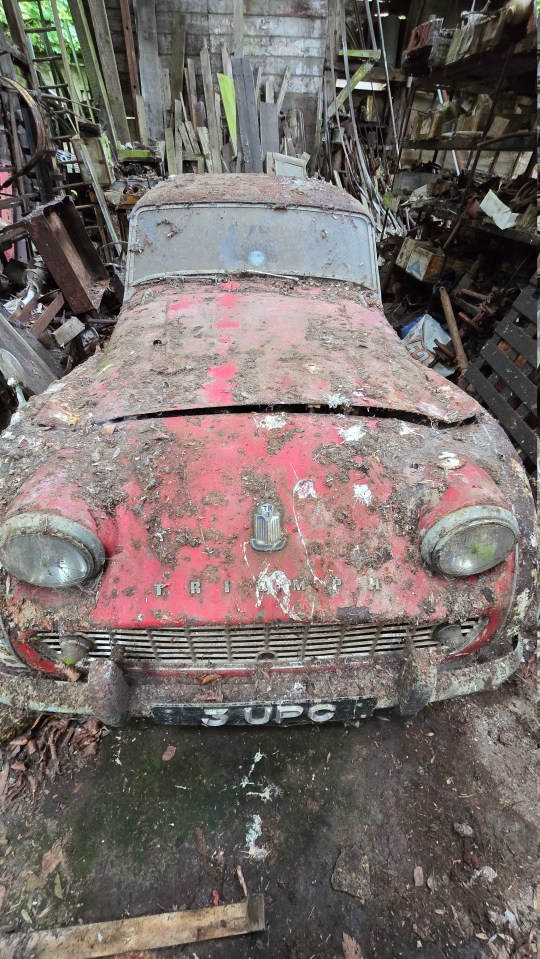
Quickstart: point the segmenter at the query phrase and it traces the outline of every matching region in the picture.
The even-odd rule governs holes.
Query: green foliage
[[[41,27],[43,20],[46,26],[50,23],[53,27],[53,31],[47,35],[48,39],[47,46],[43,34],[30,34],[30,41],[36,55],[42,55],[51,51],[55,54],[60,54],[60,49],[54,25],[53,14],[49,0],[25,0],[19,4],[26,27]],[[80,52],[80,48],[67,0],[56,0],[57,5],[68,55],[72,59],[73,51]],[[7,19],[2,5],[0,5],[0,22],[7,29]]]

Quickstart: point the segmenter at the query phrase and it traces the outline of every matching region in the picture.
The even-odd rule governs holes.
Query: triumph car
[[[387,321],[380,304],[374,227],[364,207],[345,192],[321,181],[260,175],[185,175],[155,186],[139,201],[131,216],[125,301],[109,346],[18,410],[0,441],[0,558],[6,579],[1,640],[0,701],[27,709],[92,714],[113,726],[139,715],[170,724],[255,725],[362,719],[388,706],[410,716],[430,702],[497,686],[519,666],[533,592],[534,504],[521,462],[503,431],[469,394],[412,359]]]

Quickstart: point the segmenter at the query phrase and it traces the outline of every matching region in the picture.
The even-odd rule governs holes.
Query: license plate
[[[367,718],[371,716],[376,705],[376,699],[372,697],[351,697],[338,699],[327,702],[313,701],[250,704],[246,703],[208,704],[171,704],[165,705],[155,704],[150,707],[154,720],[160,724],[215,727],[224,725],[237,726],[245,725],[254,726],[286,726],[307,723],[321,724],[331,721],[347,721]]]

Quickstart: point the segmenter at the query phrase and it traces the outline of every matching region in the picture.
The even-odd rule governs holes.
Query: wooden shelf
[[[536,99],[536,34],[532,34],[512,47],[504,45],[473,55],[443,66],[423,76],[415,77],[415,87],[426,90],[440,86],[446,88],[471,88],[492,90],[505,62],[504,84],[519,93]]]
[[[419,140],[404,140],[403,149],[434,151],[473,151],[478,150],[496,152],[531,152],[536,150],[537,142],[536,133],[517,133],[507,137],[501,137],[482,141],[479,134],[473,137],[457,134],[450,138],[438,138]]]
[[[510,228],[505,230],[501,230],[493,223],[487,219],[483,220],[476,220],[464,218],[461,227],[486,233],[501,240],[509,240],[531,246],[536,246],[540,245],[540,237],[535,230],[525,230],[517,228]],[[428,207],[424,207],[422,211],[427,211],[439,219],[449,220],[456,217],[458,210],[445,206],[440,202]]]

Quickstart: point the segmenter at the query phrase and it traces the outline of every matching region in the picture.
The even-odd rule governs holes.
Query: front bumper
[[[343,666],[333,669],[308,669],[266,672],[262,669],[247,676],[221,676],[210,683],[201,685],[190,672],[180,679],[145,680],[129,686],[119,667],[109,660],[97,662],[91,667],[88,682],[69,682],[53,680],[31,673],[0,671],[0,702],[25,711],[44,711],[95,716],[110,726],[121,726],[132,717],[152,717],[152,706],[193,705],[224,708],[229,704],[293,704],[297,702],[333,703],[346,697],[376,700],[375,709],[397,707],[401,715],[412,715],[428,703],[496,688],[515,672],[522,660],[522,644],[520,640],[510,652],[493,660],[469,665],[439,663],[428,650],[411,651],[404,662],[357,668]]]

